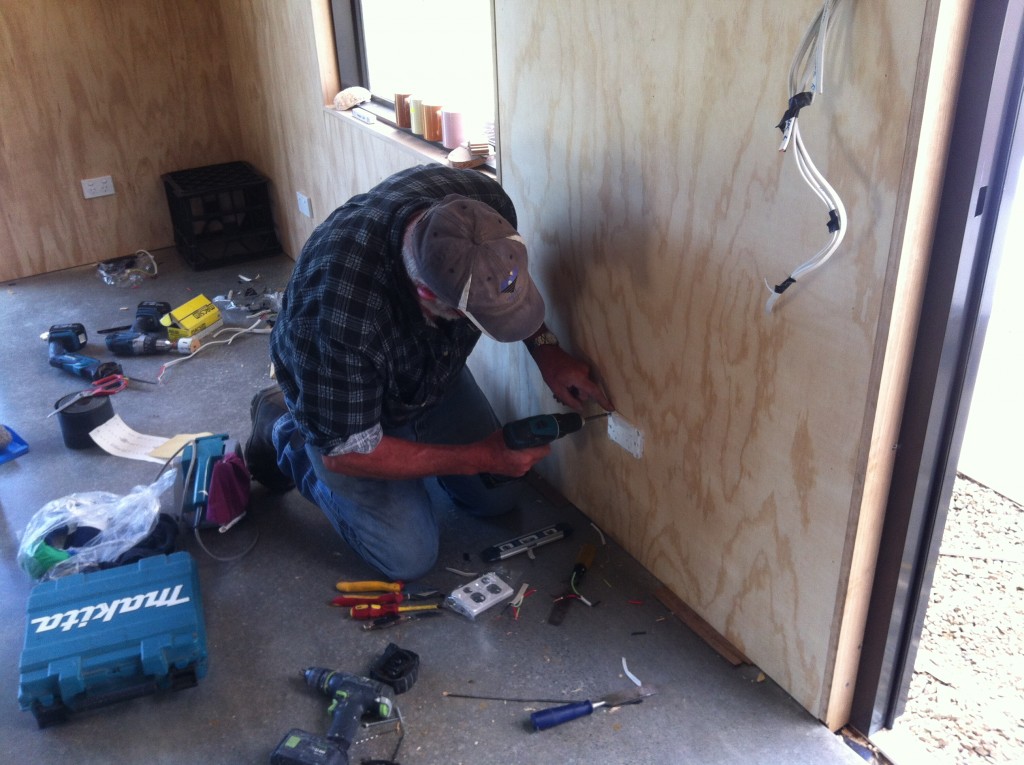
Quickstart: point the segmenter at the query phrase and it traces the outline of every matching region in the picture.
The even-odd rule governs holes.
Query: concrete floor
[[[75,715],[69,722],[39,730],[31,713],[18,709],[19,661],[25,630],[25,605],[33,583],[15,562],[21,532],[34,513],[49,501],[83,491],[126,492],[154,481],[160,465],[64,447],[57,419],[45,417],[57,399],[82,387],[80,379],[49,366],[40,333],[55,323],[83,322],[89,334],[88,356],[111,359],[96,330],[129,322],[140,300],[164,300],[176,307],[199,292],[211,297],[238,288],[238,275],[260,276],[259,285],[283,288],[293,261],[283,256],[202,272],[188,270],[173,250],[157,251],[160,276],[133,290],[107,286],[90,266],[0,285],[0,325],[5,339],[5,371],[0,389],[0,420],[29,443],[29,453],[0,466],[0,604],[0,687],[7,689],[0,726],[4,763],[263,763],[290,728],[327,732],[326,700],[304,686],[299,670],[316,664],[363,675],[391,641],[420,655],[419,682],[397,700],[405,725],[398,760],[406,765],[421,763],[854,763],[863,761],[770,680],[758,682],[758,667],[733,668],[653,598],[659,583],[610,539],[606,545],[580,510],[537,486],[532,500],[509,517],[470,520],[449,507],[439,566],[422,584],[448,591],[465,580],[445,567],[485,572],[479,553],[485,546],[559,521],[572,525],[573,537],[506,561],[502,571],[516,588],[525,582],[535,589],[516,621],[509,610],[493,609],[473,622],[453,614],[369,633],[328,603],[336,580],[373,578],[374,572],[355,558],[315,507],[294,492],[274,497],[255,484],[248,515],[231,533],[202,532],[206,547],[221,558],[236,555],[259,536],[251,552],[229,563],[213,559],[189,536],[182,545],[198,563],[209,656],[209,673],[193,688],[143,697]],[[137,384],[113,397],[114,412],[136,431],[160,436],[207,431],[246,439],[251,395],[268,384],[267,336],[254,335],[211,349],[169,370],[161,386]],[[641,704],[595,714],[548,731],[531,732],[528,712],[546,704],[456,699],[442,692],[536,699],[589,699],[631,686],[621,667],[624,656],[632,673],[659,692]],[[561,593],[583,542],[599,550],[581,592],[601,604],[591,609],[574,602],[561,627],[545,623],[552,598]],[[390,755],[399,737],[382,727],[377,737],[354,746],[351,761]],[[126,375],[153,380],[166,356],[122,359]]]

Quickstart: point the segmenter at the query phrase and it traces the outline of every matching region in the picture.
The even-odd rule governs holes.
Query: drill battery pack
[[[336,743],[325,737],[316,735],[300,729],[292,729],[278,745],[272,753],[270,761],[271,765],[348,765],[349,757]]]
[[[73,575],[38,584],[29,595],[24,645],[20,661],[19,707],[33,713],[40,728],[68,719],[73,713],[152,693],[193,687],[207,672],[206,636],[196,565],[189,553],[179,551],[170,555],[151,556],[129,565]]]

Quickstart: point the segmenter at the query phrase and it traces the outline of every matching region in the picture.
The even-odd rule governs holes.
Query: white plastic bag
[[[175,483],[176,470],[168,469],[150,486],[136,486],[129,494],[121,496],[106,492],[89,492],[74,494],[46,503],[30,520],[23,533],[17,556],[18,564],[34,579],[54,579],[109,564],[150,535],[156,526],[160,512],[160,496]],[[48,543],[47,539],[68,539],[85,530],[97,532],[80,546],[66,547]]]

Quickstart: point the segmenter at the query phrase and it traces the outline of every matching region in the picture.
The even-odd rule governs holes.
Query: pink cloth
[[[214,463],[211,478],[206,521],[222,526],[245,514],[249,500],[251,483],[249,473],[241,457],[232,451]]]

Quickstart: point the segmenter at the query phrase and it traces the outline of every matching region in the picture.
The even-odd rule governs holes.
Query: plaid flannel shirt
[[[326,455],[373,451],[387,429],[404,424],[438,401],[461,370],[481,334],[468,320],[427,322],[400,257],[407,222],[414,213],[450,194],[459,194],[488,203],[516,227],[515,207],[497,182],[474,170],[458,170],[438,165],[410,168],[389,177],[368,192],[352,198],[317,227],[304,246],[283,297],[270,345],[277,378],[296,423],[308,442]]]

